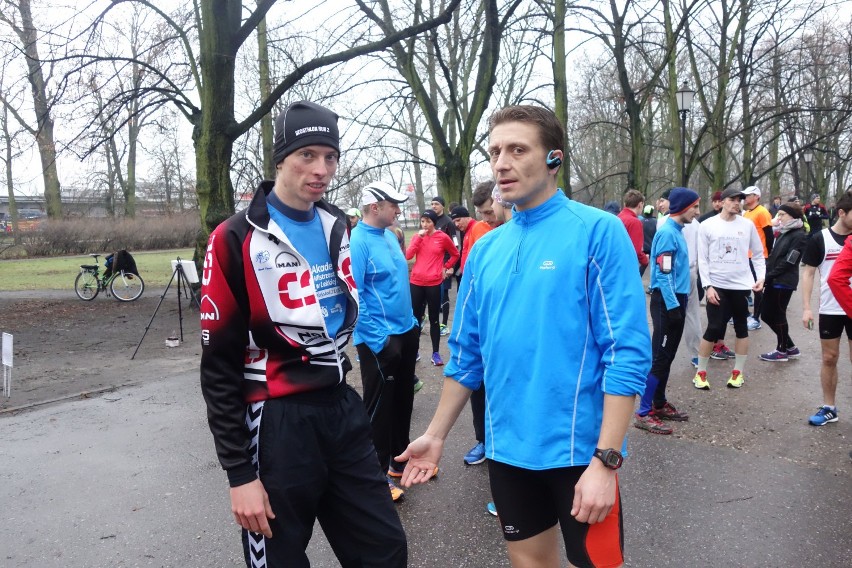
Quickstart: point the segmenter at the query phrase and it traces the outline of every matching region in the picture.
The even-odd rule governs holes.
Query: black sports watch
[[[621,453],[614,449],[605,449],[595,448],[594,456],[601,460],[606,467],[613,470],[619,469],[622,465],[623,461],[623,457]]]

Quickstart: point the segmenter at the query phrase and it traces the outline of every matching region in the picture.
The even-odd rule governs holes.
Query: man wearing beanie
[[[228,476],[233,517],[241,527],[247,567],[309,565],[305,549],[318,520],[342,565],[407,565],[407,547],[404,533],[388,492],[387,481],[377,462],[370,423],[360,397],[346,384],[345,375],[352,367],[344,352],[358,315],[358,293],[351,273],[348,222],[342,211],[322,200],[339,163],[339,139],[336,114],[319,105],[304,101],[291,104],[277,117],[274,150],[276,180],[262,182],[248,208],[223,222],[210,235],[203,272],[201,310],[202,351],[201,386],[208,410],[208,420],[220,462]]]
[[[698,263],[700,276],[707,302],[707,326],[699,346],[698,367],[693,383],[696,388],[706,390],[710,388],[707,373],[708,362],[715,342],[724,338],[728,320],[732,317],[736,336],[734,368],[727,382],[729,388],[741,388],[745,382],[743,372],[748,353],[749,344],[747,320],[749,316],[747,297],[751,291],[759,292],[763,289],[765,269],[762,244],[753,223],[741,216],[741,203],[744,195],[742,191],[730,188],[722,193],[722,208],[719,214],[700,224],[698,239]],[[749,250],[753,255],[751,261],[754,267],[755,275],[749,270]]]
[[[698,221],[699,223],[703,223],[706,220],[718,214],[722,207],[722,191],[717,191],[712,194],[711,200],[711,209],[699,216]]]
[[[677,410],[666,398],[666,388],[672,363],[676,354],[684,328],[684,321],[691,284],[689,258],[686,241],[682,233],[685,224],[692,223],[698,212],[699,195],[691,189],[679,187],[672,190],[669,197],[669,217],[655,234],[651,249],[651,289],[650,312],[653,325],[652,344],[652,364],[634,421],[634,427],[656,434],[672,434],[672,428],[661,421],[688,421],[688,415]]]
[[[450,216],[458,231],[464,235],[460,261],[457,271],[458,274],[463,274],[464,266],[470,249],[477,240],[483,235],[491,230],[491,226],[487,223],[483,221],[477,221],[470,217],[469,211],[464,206],[457,206],[451,211]]]

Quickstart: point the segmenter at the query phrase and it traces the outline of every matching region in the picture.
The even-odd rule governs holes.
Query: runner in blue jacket
[[[359,356],[364,400],[373,431],[373,440],[381,469],[387,473],[389,490],[393,501],[403,498],[403,491],[394,484],[390,477],[401,477],[404,464],[391,463],[391,458],[404,450],[408,446],[414,393],[414,376],[419,338],[419,325],[413,313],[408,276],[408,266],[394,233],[389,229],[400,212],[399,204],[408,198],[385,182],[373,182],[362,190],[363,219],[351,232],[351,272],[359,293],[359,316],[354,332],[354,342]]]
[[[397,460],[410,459],[403,475],[403,485],[426,482],[440,459],[445,438],[473,389],[486,385],[486,447],[492,493],[513,566],[559,565],[557,531],[561,528],[569,563],[581,567],[621,565],[621,514],[616,471],[620,466],[636,394],[643,392],[650,348],[643,290],[635,251],[619,218],[567,199],[557,187],[556,176],[563,154],[563,129],[552,111],[531,105],[501,108],[490,119],[489,148],[492,170],[503,197],[515,205],[512,221],[484,235],[471,249],[462,279],[449,346],[451,351],[441,400],[429,428]],[[592,524],[596,536],[587,539]]]
[[[671,434],[673,429],[661,420],[688,421],[688,414],[680,412],[667,401],[665,392],[672,364],[682,337],[688,297],[691,285],[687,242],[682,233],[684,224],[692,222],[698,213],[699,196],[694,190],[679,187],[672,190],[669,197],[670,206],[669,217],[655,234],[651,249],[650,311],[653,325],[652,347],[653,359],[652,365],[634,422],[634,427],[658,434]]]

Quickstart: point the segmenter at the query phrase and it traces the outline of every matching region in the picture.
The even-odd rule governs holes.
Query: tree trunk
[[[128,123],[128,151],[127,164],[126,183],[124,187],[124,196],[125,200],[124,211],[125,218],[135,218],[136,212],[136,176],[137,152],[139,129],[139,117],[134,111]],[[133,103],[138,106],[138,101]]]
[[[38,35],[33,23],[29,0],[19,0],[18,5],[21,16],[21,27],[15,30],[23,45],[29,73],[28,78],[30,83],[37,122],[36,139],[41,161],[45,201],[48,216],[53,219],[62,217],[62,208],[59,178],[56,161],[57,155],[54,137],[54,122],[50,114],[50,106],[48,102],[44,77],[37,45]]]
[[[9,214],[12,227],[13,241],[16,246],[21,244],[18,220],[18,212],[13,189],[14,185],[12,165],[13,157],[13,149],[12,145],[13,139],[8,126],[8,108],[2,106],[3,117],[2,124],[3,138],[5,142],[5,173],[7,189],[9,201]]]
[[[228,0],[201,0],[202,21],[199,33],[201,48],[201,68],[202,82],[199,92],[202,110],[193,115],[194,123],[193,139],[195,147],[197,178],[197,189],[201,220],[201,230],[197,242],[196,263],[202,258],[210,232],[234,212],[233,188],[230,176],[231,160],[234,140],[227,130],[234,125],[234,83],[236,50],[233,40],[234,32],[239,28],[242,3]]]
[[[264,17],[258,25],[258,51],[261,100],[269,98],[271,91],[266,18]],[[272,116],[271,112],[263,116],[260,121],[263,158],[263,172],[265,179],[275,179],[275,165],[273,161],[273,143],[274,137]]]
[[[565,130],[564,151],[563,162],[557,176],[557,183],[565,192],[568,197],[572,197],[571,176],[571,158],[569,137],[567,132],[568,114],[568,102],[565,31],[566,4],[565,0],[556,0],[554,7],[553,58],[552,66],[554,82],[555,114]]]
[[[411,130],[409,137],[412,149],[413,163],[415,186],[415,200],[418,213],[424,211],[426,207],[423,184],[422,167],[420,160],[419,149],[419,139],[415,130],[417,129],[414,113],[415,102],[407,102],[405,106],[408,114],[409,123]]]

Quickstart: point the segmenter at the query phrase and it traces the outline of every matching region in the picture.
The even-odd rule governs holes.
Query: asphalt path
[[[804,357],[786,364],[757,362],[755,354],[772,349],[772,333],[764,329],[755,332],[743,390],[724,389],[730,363],[710,363],[711,391],[696,391],[690,384],[692,369],[685,356],[679,356],[670,382],[670,399],[692,416],[688,423],[675,425],[675,436],[655,436],[630,428],[630,455],[621,473],[627,566],[728,567],[849,566],[852,555],[852,528],[846,517],[852,503],[852,435],[850,367],[845,344],[842,349],[838,398],[841,421],[822,428],[807,426],[806,419],[819,402],[819,350],[815,332],[793,331]],[[198,385],[195,346],[184,345],[188,355],[165,369],[148,361],[128,362],[127,372],[143,379],[139,384],[90,398],[69,400],[0,416],[0,565],[13,567],[227,567],[243,565],[237,531],[230,514],[225,477],[216,460]],[[508,567],[499,527],[484,507],[489,498],[487,468],[463,466],[462,457],[474,440],[467,408],[449,437],[438,480],[409,490],[398,508],[408,535],[411,567]],[[431,416],[442,388],[439,372],[423,359],[417,369],[427,386],[416,396],[412,435],[422,432]],[[309,553],[314,567],[338,566],[318,526]],[[794,319],[800,312],[797,296],[789,312]],[[357,372],[349,380],[358,387]]]

